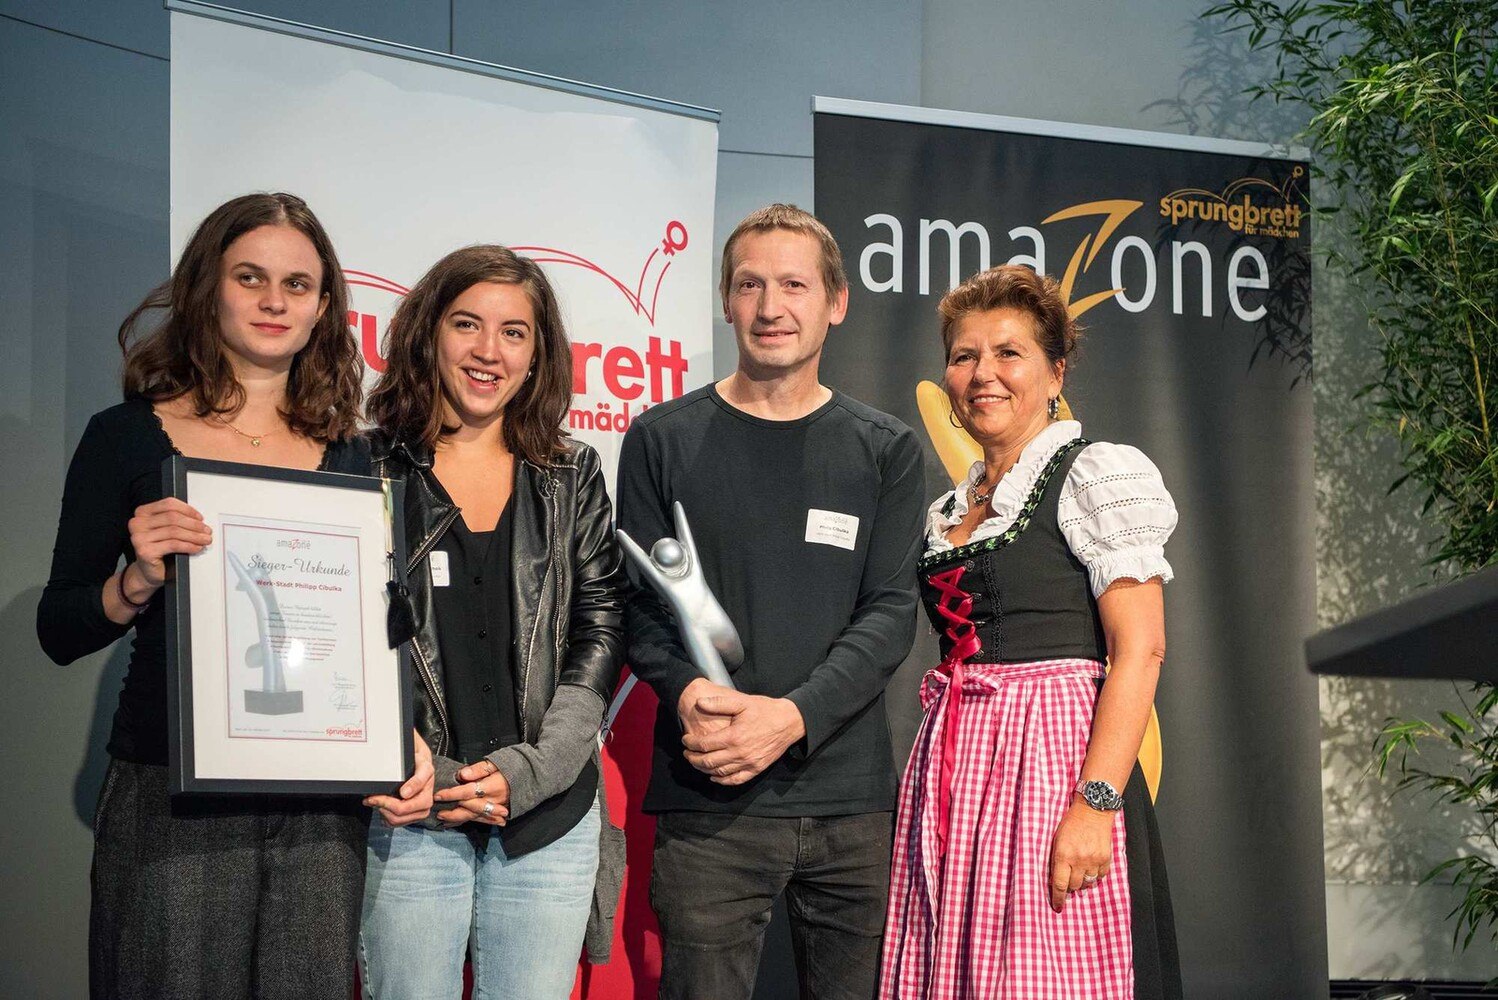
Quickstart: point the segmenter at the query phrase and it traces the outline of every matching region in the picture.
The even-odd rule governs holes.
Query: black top
[[[136,507],[163,499],[162,463],[176,451],[148,401],[136,398],[92,416],[77,447],[66,478],[50,576],[37,610],[37,633],[44,652],[61,665],[109,645],[134,627],[133,646],[107,750],[115,758],[138,763],[167,765],[168,753],[164,588],[151,597],[148,608],[125,626],[112,622],[103,614],[102,587],[124,559],[127,566],[135,558],[126,526]],[[360,439],[328,444],[318,470],[368,476],[370,469],[368,446]]]
[[[659,694],[653,772],[644,808],[653,811],[680,809],[786,816],[840,815],[893,809],[896,783],[882,691],[913,643],[917,601],[915,573],[924,503],[921,447],[911,430],[894,418],[839,393],[804,419],[767,421],[735,409],[708,386],[648,410],[633,422],[621,447],[618,497],[619,523],[647,552],[661,536],[674,535],[670,503],[682,502],[711,588],[740,633],[747,659],[733,676],[740,691],[792,699],[805,721],[807,737],[754,779],[739,787],[716,786],[684,760],[676,711],[681,692],[698,674],[682,650],[675,626],[653,591],[640,590],[628,607],[629,663]]]
[[[519,736],[510,618],[511,604],[509,576],[512,523],[508,504],[493,531],[471,532],[459,516],[427,558],[433,578],[433,606],[439,622],[439,644],[455,758],[469,764],[500,747],[517,743]]]
[[[520,742],[512,593],[513,504],[507,504],[493,531],[471,532],[459,515],[427,555],[428,570],[433,574],[433,605],[454,758],[467,765],[498,749]],[[506,855],[513,858],[548,845],[569,832],[593,806],[598,783],[598,768],[590,757],[570,789],[543,802],[501,828],[469,823],[464,830],[481,844],[497,829]],[[428,478],[436,493],[452,501],[434,474]],[[447,566],[444,575],[441,564],[445,555]]]
[[[945,658],[953,647],[952,624],[937,610],[944,592],[933,580],[934,576],[973,600],[966,617],[976,626],[981,648],[966,660],[973,663],[1015,663],[1066,658],[1106,660],[1106,642],[1086,567],[1072,552],[1059,526],[1059,501],[1069,469],[1088,441],[1079,439],[1062,446],[1047,463],[1011,528],[1000,535],[926,556],[920,563],[923,603],[938,635],[941,653]]]

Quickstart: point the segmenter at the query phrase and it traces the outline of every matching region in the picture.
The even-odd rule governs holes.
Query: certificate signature
[[[330,703],[332,708],[338,711],[357,711],[360,707],[358,695],[358,683],[344,675],[335,671],[329,684],[330,690]]]

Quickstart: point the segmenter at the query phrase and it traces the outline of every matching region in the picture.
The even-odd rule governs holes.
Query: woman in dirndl
[[[1078,335],[1056,281],[1008,264],[985,271],[952,290],[939,305],[946,358],[945,385],[954,418],[984,449],[965,481],[931,504],[920,574],[923,603],[940,637],[941,664],[926,675],[921,694],[924,716],[901,786],[881,973],[881,998],[1002,998],[1006,1000],[1174,1000],[1182,995],[1171,908],[1152,802],[1137,762],[1164,653],[1163,585],[1172,575],[1162,549],[1178,518],[1156,466],[1135,447],[1083,440],[1080,423],[1057,419],[1063,378]]]

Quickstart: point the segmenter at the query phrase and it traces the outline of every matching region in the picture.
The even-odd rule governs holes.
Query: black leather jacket
[[[516,677],[522,742],[534,742],[559,683],[589,687],[607,706],[616,685],[624,654],[622,622],[624,576],[598,455],[587,445],[569,441],[567,453],[545,468],[519,459],[513,496],[512,595]],[[436,755],[451,756],[452,748],[427,555],[461,512],[431,486],[431,451],[374,435],[371,440],[374,475],[404,481],[408,581],[416,625],[411,656],[416,673],[415,726]]]

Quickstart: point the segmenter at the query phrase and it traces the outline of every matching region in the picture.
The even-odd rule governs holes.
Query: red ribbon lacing
[[[964,684],[966,660],[980,651],[982,647],[977,628],[969,618],[972,611],[973,597],[958,586],[967,567],[960,565],[929,577],[930,585],[940,593],[936,611],[949,622],[945,632],[953,647],[937,668],[949,678],[943,711],[944,721],[938,794],[938,815],[937,846],[938,856],[944,855],[950,824],[951,795]]]

